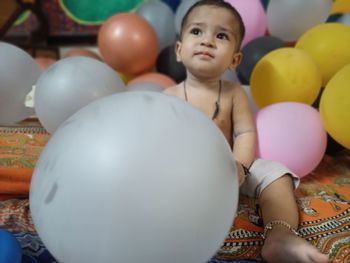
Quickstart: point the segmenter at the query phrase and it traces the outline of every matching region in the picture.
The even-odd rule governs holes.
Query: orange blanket
[[[346,263],[350,262],[350,152],[347,151],[342,154],[338,153],[337,157],[325,156],[320,164],[314,172],[303,178],[299,187],[296,191],[296,195],[298,204],[300,217],[299,232],[301,236],[331,258],[333,263]],[[258,206],[258,201],[241,195],[238,210],[238,214],[229,234],[220,250],[218,251],[217,258],[227,260],[247,258],[254,259],[259,258],[263,242],[261,235],[263,228]]]
[[[39,155],[50,136],[45,131],[38,123],[37,121],[28,122],[19,125],[7,126],[0,126],[0,200],[6,200],[4,199],[28,197],[30,182],[34,167]]]

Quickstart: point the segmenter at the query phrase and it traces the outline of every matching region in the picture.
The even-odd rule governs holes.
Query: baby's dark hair
[[[240,45],[245,35],[245,27],[241,16],[237,10],[230,4],[226,2],[223,0],[200,0],[192,5],[188,10],[184,16],[181,23],[180,40],[182,37],[184,27],[186,24],[189,16],[194,9],[201,6],[212,6],[217,7],[224,8],[230,11],[236,19],[238,23],[238,27],[239,33],[238,37],[239,37],[238,41]]]

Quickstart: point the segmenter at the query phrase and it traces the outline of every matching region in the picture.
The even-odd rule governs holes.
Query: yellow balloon
[[[328,83],[321,97],[320,104],[320,112],[321,118],[327,131],[333,139],[346,148],[350,149],[350,63],[344,67],[337,73],[334,76]]]
[[[348,0],[337,0],[332,4],[331,14],[340,13],[346,13],[350,12],[350,1]]]
[[[134,76],[127,75],[120,73],[118,73],[120,77],[123,81],[126,85],[133,77]]]
[[[321,76],[318,67],[307,53],[298,49],[288,47],[277,49],[267,54],[262,58],[258,62],[254,68],[250,79],[251,91],[252,97],[259,108],[275,103],[287,101],[299,102],[311,105],[316,99],[319,93],[321,86]]]
[[[309,53],[315,61],[321,70],[323,85],[325,87],[327,83],[334,74],[344,66],[350,62],[350,27],[340,23],[325,23],[314,27],[304,33],[297,42],[295,47],[303,50]]]

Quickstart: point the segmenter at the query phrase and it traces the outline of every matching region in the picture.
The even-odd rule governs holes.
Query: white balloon
[[[182,100],[156,92],[125,92],[106,97],[90,104],[73,115],[58,128],[45,147],[36,165],[30,188],[30,205],[34,224],[44,244],[58,261],[67,263],[76,262],[94,263],[99,262],[129,262],[176,263],[180,262],[203,263],[210,259],[221,245],[229,230],[235,215],[238,199],[238,183],[235,164],[230,147],[222,133],[211,120],[201,112]]]
[[[146,91],[161,92],[165,89],[163,87],[155,83],[151,82],[144,81],[146,82],[138,82],[127,86],[127,91],[135,92],[136,91]]]
[[[338,22],[346,25],[350,26],[350,13],[349,13],[342,15],[338,20]]]
[[[182,1],[177,8],[176,12],[175,13],[175,26],[176,32],[179,36],[181,30],[181,26],[182,20],[185,15],[189,9],[192,5],[199,1],[200,0],[185,0],[187,1]]]
[[[286,0],[270,0],[267,10],[268,29],[270,33],[270,35],[278,37],[285,41],[295,41],[305,32],[309,29],[326,21],[330,13],[332,4],[332,0],[292,0],[294,1]]]
[[[125,91],[125,85],[116,72],[106,64],[95,59],[87,57],[68,57],[57,62],[50,66],[40,77],[36,85],[35,94],[35,110],[39,120],[48,132],[53,133],[61,123],[78,110],[96,99],[116,93],[116,92]]]
[[[34,109],[32,108],[25,107],[24,103],[27,95],[31,90],[33,85],[35,84],[41,73],[41,71],[36,61],[27,53],[23,50],[11,44],[0,42],[0,123],[5,124],[11,124],[25,119],[34,114]]]
[[[237,74],[235,70],[232,70],[228,69],[222,74],[221,78],[222,80],[226,80],[231,82],[233,83],[237,83],[239,84],[240,82],[237,76]]]
[[[159,44],[159,51],[163,50],[166,47],[174,44],[176,40],[175,23],[175,16],[171,8],[165,3],[161,1],[157,0],[150,0],[152,1],[147,1],[142,4],[137,8],[136,13],[146,19],[154,29],[156,33]]]

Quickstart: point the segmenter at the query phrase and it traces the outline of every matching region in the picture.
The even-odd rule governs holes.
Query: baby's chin
[[[204,68],[196,68],[193,70],[189,70],[190,73],[195,77],[199,79],[207,80],[212,79],[216,79],[220,80],[223,73],[222,71],[218,71],[211,68],[207,68],[203,67]]]

